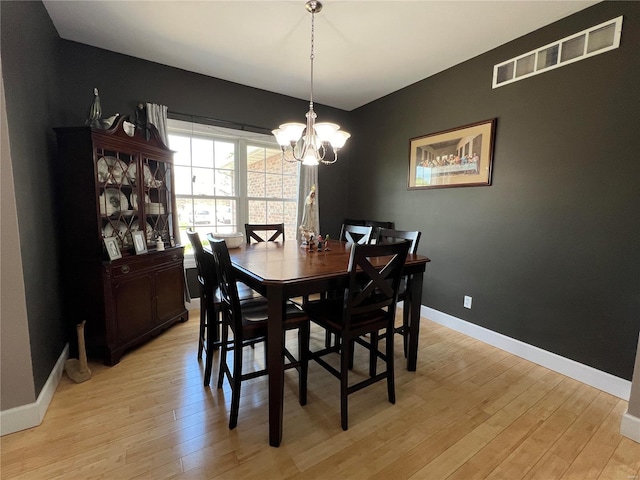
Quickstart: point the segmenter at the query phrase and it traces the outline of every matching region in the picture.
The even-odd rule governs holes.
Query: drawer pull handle
[[[173,260],[175,261],[179,259],[179,256],[177,254],[173,254],[172,257]]]
[[[121,268],[122,273],[126,274],[130,272],[130,267],[127,265],[123,265]]]

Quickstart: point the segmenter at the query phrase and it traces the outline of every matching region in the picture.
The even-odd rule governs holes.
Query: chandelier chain
[[[314,67],[314,53],[315,21],[314,23],[315,15],[315,9],[311,16],[311,45],[310,62],[311,66],[310,67],[311,72],[310,79],[311,77],[310,84],[310,103],[313,104],[313,89]]]

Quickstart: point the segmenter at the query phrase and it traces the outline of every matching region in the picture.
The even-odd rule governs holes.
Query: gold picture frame
[[[486,186],[491,185],[493,162],[493,154],[496,118],[410,139],[410,153],[408,189],[422,189],[473,186]]]

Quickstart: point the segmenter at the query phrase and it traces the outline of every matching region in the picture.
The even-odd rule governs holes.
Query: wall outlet
[[[470,296],[466,296],[465,294],[464,298],[464,302],[463,304],[465,308],[471,309],[472,305],[472,297]]]

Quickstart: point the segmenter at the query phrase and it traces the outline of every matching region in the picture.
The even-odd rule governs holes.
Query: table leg
[[[284,367],[283,342],[284,342],[283,327],[284,298],[282,288],[277,286],[267,286],[268,310],[267,365],[269,383],[269,444],[274,447],[279,447],[282,438],[283,424]]]
[[[409,321],[409,336],[407,360],[407,369],[410,371],[415,371],[417,367],[417,356],[421,306],[423,279],[423,271],[412,275],[411,287]]]

